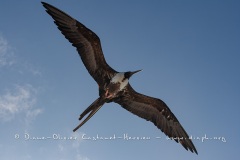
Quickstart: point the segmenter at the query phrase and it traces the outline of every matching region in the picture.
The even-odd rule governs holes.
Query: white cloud
[[[16,85],[14,89],[8,90],[4,93],[0,92],[0,120],[5,121],[9,121],[13,119],[16,115],[23,113],[25,117],[25,121],[27,125],[31,123],[31,121],[35,119],[35,117],[36,117],[43,112],[43,110],[38,108],[34,108],[34,106],[36,102],[36,96],[37,90],[32,86],[28,84],[26,85]],[[29,64],[26,62],[17,62],[16,59],[13,49],[9,44],[7,40],[3,37],[2,37],[0,33],[0,68],[6,66],[10,66],[14,64],[14,73],[13,71],[14,75],[17,69],[19,73],[20,72],[26,73],[29,72],[34,76],[38,75],[41,75],[41,72],[35,69],[33,65]],[[7,79],[3,77],[0,77],[7,82]],[[26,75],[27,76],[30,74]]]
[[[3,66],[9,66],[13,64],[14,62],[13,57],[12,59],[13,55],[13,51],[12,53],[11,48],[7,41],[7,40],[0,36],[0,67]]]
[[[34,89],[31,85],[27,85],[21,86],[17,85],[14,89],[10,90],[12,91],[8,90],[2,95],[0,95],[0,119],[2,119],[4,121],[8,121],[12,120],[15,116],[16,115],[23,112],[26,114],[26,118],[31,119],[32,119],[41,113],[43,111],[40,109],[36,109],[33,107],[36,102],[36,89]]]

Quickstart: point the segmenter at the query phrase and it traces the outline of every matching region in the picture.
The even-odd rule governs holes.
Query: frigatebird
[[[162,100],[141,94],[137,92],[133,89],[129,83],[130,76],[142,70],[123,72],[118,72],[112,68],[106,63],[101,46],[100,39],[96,34],[81,23],[67,14],[55,7],[47,3],[42,2],[43,6],[46,8],[46,12],[54,19],[54,23],[56,24],[58,28],[65,37],[76,48],[81,59],[89,73],[97,83],[99,87],[99,96],[80,116],[79,121],[88,114],[87,118],[85,119],[73,130],[74,132],[78,129],[90,119],[105,103],[114,102],[119,104],[125,109],[142,118],[148,121],[150,121],[169,137],[177,142],[181,143],[184,148],[194,153],[198,154],[196,149],[194,145],[186,132],[178,120],[168,107]]]

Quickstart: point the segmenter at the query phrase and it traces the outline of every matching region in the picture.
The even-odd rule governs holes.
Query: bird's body
[[[110,84],[107,84],[105,88],[104,87],[105,95],[106,97],[112,100],[116,97],[119,97],[120,96],[119,93],[123,92],[126,87],[129,83],[129,78],[134,74],[142,70],[136,70],[138,71],[130,72],[120,72],[115,74],[111,79],[109,83]],[[101,93],[99,96],[101,97]]]
[[[52,16],[53,19],[58,28],[62,33],[72,44],[77,50],[85,66],[89,73],[98,84],[99,88],[99,96],[88,108],[84,110],[80,116],[79,121],[88,114],[87,118],[82,121],[74,130],[75,131],[79,128],[85,123],[106,103],[113,102],[117,103],[127,110],[140,117],[146,119],[144,120],[150,121],[160,129],[168,136],[173,139],[177,142],[180,142],[185,149],[197,153],[196,149],[188,135],[178,120],[168,107],[162,100],[144,95],[137,92],[133,89],[129,83],[129,78],[134,74],[142,70],[123,72],[118,72],[111,68],[106,62],[103,54],[99,37],[93,32],[82,24],[62,11],[53,6],[46,3],[42,2],[43,6],[47,9],[47,13]]]
[[[128,82],[128,78],[125,77],[125,73],[124,72],[120,72],[120,73],[115,74],[110,81],[111,82],[107,85],[106,89],[106,93],[104,93],[108,95],[107,96],[111,95],[114,96],[124,89],[127,86]]]

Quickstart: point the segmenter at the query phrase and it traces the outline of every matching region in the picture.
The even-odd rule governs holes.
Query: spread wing
[[[191,140],[190,140],[188,135],[180,123],[175,116],[168,107],[162,100],[143,95],[134,91],[132,87],[131,87],[129,83],[128,85],[125,89],[125,91],[122,96],[117,99],[113,100],[127,110],[140,117],[152,122],[160,129],[169,137],[174,139],[176,142],[180,142],[185,149],[188,150],[188,148],[191,152],[195,152],[197,155],[197,151],[194,145]]]
[[[58,27],[58,28],[65,37],[67,39],[68,39],[77,50],[86,68],[90,74],[98,84],[100,86],[104,86],[105,83],[110,81],[111,77],[117,72],[109,66],[106,62],[103,54],[99,37],[96,34],[79,22],[62,11],[51,5],[44,2],[42,2],[43,6],[47,9],[46,12],[53,18],[55,23]]]

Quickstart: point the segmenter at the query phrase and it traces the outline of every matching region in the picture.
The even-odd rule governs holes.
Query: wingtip
[[[193,147],[186,149],[189,150],[193,153],[197,154],[198,156],[198,153],[195,147],[194,145]]]
[[[193,152],[194,153],[198,155],[198,153],[196,149],[194,147]]]
[[[198,156],[198,153],[192,141],[191,140],[190,138],[188,142],[188,140],[186,141],[181,141],[183,140],[176,141],[176,142],[181,144],[187,151],[191,151],[192,153],[196,153]]]
[[[193,153],[197,154],[198,156],[198,153],[196,149],[194,148],[188,148],[185,150],[188,150],[192,152]]]
[[[45,2],[41,1],[42,4],[45,9],[48,9],[48,6],[52,6],[51,5]]]
[[[45,2],[41,1],[42,5],[44,6],[45,5],[49,5]]]
[[[192,144],[191,148],[190,146],[189,149],[192,153],[196,153],[198,155],[197,149],[195,147],[193,143]]]
[[[47,10],[49,7],[52,8],[50,7],[54,8],[55,8],[55,7],[48,3],[41,1],[42,4]]]
[[[197,154],[198,156],[198,153],[194,145],[192,144],[193,145],[190,149],[190,146],[188,149],[193,153]]]

